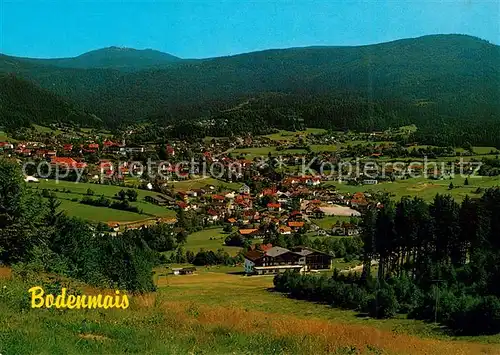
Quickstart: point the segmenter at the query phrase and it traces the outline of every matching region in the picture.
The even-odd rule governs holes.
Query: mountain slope
[[[52,123],[60,122],[68,124],[79,124],[86,127],[95,126],[102,124],[101,120],[94,115],[85,112],[74,107],[52,93],[37,87],[33,84],[27,81],[19,79],[12,75],[0,75],[0,126],[4,126],[8,128],[13,128],[35,124],[46,125]]]
[[[48,65],[65,68],[86,69],[112,69],[130,71],[159,67],[164,67],[181,61],[183,60],[172,55],[151,49],[139,50],[130,48],[116,47],[109,47],[88,52],[73,58],[38,59],[28,58],[15,58],[18,60],[34,64]]]
[[[373,101],[382,100],[397,101],[409,107],[417,105],[426,106],[412,114],[413,123],[419,123],[420,116],[443,125],[452,120],[491,120],[500,117],[499,99],[500,93],[500,47],[474,37],[459,35],[434,35],[373,45],[352,47],[316,47],[269,50],[232,56],[194,61],[182,61],[166,68],[128,72],[106,69],[87,70],[49,66],[5,56],[0,57],[0,71],[11,72],[32,80],[41,86],[73,100],[111,122],[132,121],[154,115],[178,119],[210,116],[235,102],[272,93],[292,95],[296,114],[301,115],[305,109],[299,105],[301,96],[342,97],[348,95]],[[364,110],[358,113],[357,128],[370,119]],[[321,118],[323,123],[329,121],[327,116]],[[324,101],[314,105],[325,105]],[[307,117],[315,116],[312,112]]]
[[[245,95],[251,96],[267,92],[322,95],[327,94],[343,95],[347,93],[374,99],[383,98],[414,101],[418,100],[443,103],[451,108],[466,101],[482,105],[498,104],[500,93],[500,47],[467,36],[434,36],[361,47],[343,47],[301,48],[282,50],[273,50],[215,59],[182,65],[166,70],[144,71],[129,74],[107,86],[94,100],[104,100],[112,105],[102,103],[101,108],[125,107],[136,117],[141,117],[155,111],[164,110],[180,103],[197,103],[213,100],[226,100]],[[137,110],[126,102],[136,102]],[[122,117],[127,114],[121,110],[117,113]],[[102,112],[107,116],[114,112]]]

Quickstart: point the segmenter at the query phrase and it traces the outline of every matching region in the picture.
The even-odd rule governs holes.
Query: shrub
[[[368,303],[368,311],[371,317],[380,318],[391,318],[397,313],[399,306],[394,290],[390,286],[385,283],[381,283],[379,288],[371,298]]]
[[[135,202],[133,201],[137,201],[138,195],[137,191],[132,189],[128,189],[130,190],[127,190],[126,195],[129,200],[130,201]]]

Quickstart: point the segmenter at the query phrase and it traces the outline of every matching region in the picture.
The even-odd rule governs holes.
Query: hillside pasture
[[[278,132],[262,136],[269,139],[277,141],[295,141],[300,136],[304,136],[310,134],[322,134],[327,132],[327,130],[326,129],[316,128],[306,128],[306,130],[301,131],[297,131],[279,130]]]
[[[215,251],[219,249],[223,249],[229,254],[233,256],[237,255],[243,248],[225,246],[224,244],[225,238],[230,234],[223,233],[222,228],[208,228],[188,235],[187,240],[185,247],[186,251],[189,250],[195,253],[201,249]]]
[[[205,188],[210,185],[214,186],[215,189],[219,189],[223,191],[236,191],[244,184],[235,182],[231,183],[219,180],[214,178],[208,177],[201,177],[188,180],[168,182],[167,185],[173,187],[175,191],[187,191],[193,189],[201,188]]]
[[[124,310],[117,309],[81,311],[58,311],[39,309],[29,309],[29,298],[24,296],[33,283],[11,278],[10,271],[0,270],[0,317],[11,321],[4,322],[0,335],[1,352],[16,354],[31,353],[33,349],[45,350],[49,353],[100,353],[184,354],[188,353],[219,354],[241,353],[250,354],[393,354],[424,354],[428,355],[459,354],[497,354],[500,348],[499,336],[484,336],[472,338],[449,338],[434,325],[401,317],[385,320],[380,320],[357,316],[356,312],[337,309],[330,306],[290,298],[271,291],[273,285],[272,276],[241,276],[242,267],[198,267],[194,275],[173,275],[164,267],[157,267],[155,276],[158,292],[146,294],[129,294],[130,307]],[[114,294],[113,290],[97,289],[72,281],[67,287],[85,294]]]
[[[332,226],[338,222],[345,222],[349,223],[351,219],[351,217],[343,216],[326,216],[323,218],[311,218],[311,222],[315,224],[321,228],[327,230],[331,230]]]
[[[356,193],[354,192],[384,192],[388,193],[396,199],[400,199],[403,196],[420,197],[428,201],[432,200],[436,194],[450,194],[460,202],[466,195],[477,196],[475,192],[478,188],[484,188],[500,186],[500,176],[490,177],[473,176],[468,178],[469,185],[464,185],[465,178],[460,177],[456,177],[452,179],[434,180],[423,178],[414,178],[401,180],[399,179],[393,182],[382,182],[375,185],[356,185],[340,184],[336,181],[326,182],[325,185],[335,185],[340,192]],[[453,182],[454,188],[450,190],[448,186]]]
[[[229,235],[228,233],[224,233],[222,227],[214,227],[210,228],[207,228],[197,232],[191,234],[187,236],[187,241],[184,247],[187,250],[193,251],[195,253],[201,249],[215,251],[222,249],[232,256],[238,255],[237,254],[244,249],[239,247],[229,246],[224,245],[225,240]],[[253,239],[252,241],[255,245],[255,243],[261,243],[263,239]],[[233,231],[236,231],[236,228],[233,228]]]
[[[39,190],[46,189],[54,193],[61,202],[60,208],[65,211],[68,215],[82,218],[90,221],[99,222],[106,222],[110,221],[123,222],[130,222],[143,220],[152,217],[163,217],[161,218],[175,217],[175,211],[167,208],[149,203],[143,199],[147,196],[154,196],[158,193],[150,191],[135,189],[138,194],[138,198],[136,202],[130,202],[131,205],[137,207],[144,212],[142,214],[103,207],[89,206],[78,202],[86,195],[88,188],[94,192],[94,198],[103,195],[107,198],[112,199],[122,189],[127,190],[127,188],[118,186],[87,183],[77,183],[65,181],[47,180],[40,180],[39,184],[29,185]],[[63,190],[70,192],[62,192]]]
[[[473,149],[473,153],[476,155],[487,155],[491,154],[492,151],[494,155],[499,153],[499,151],[497,148],[493,147],[486,147],[474,146]],[[458,153],[462,153],[466,150],[462,148],[457,148],[454,150]]]
[[[63,133],[61,130],[55,130],[49,127],[44,126],[35,124],[32,124],[33,127],[36,132],[41,133],[48,133],[54,135],[59,135]]]

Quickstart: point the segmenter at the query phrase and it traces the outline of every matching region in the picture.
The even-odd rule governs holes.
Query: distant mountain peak
[[[173,55],[149,48],[145,49],[138,49],[127,47],[113,46],[109,46],[111,47],[106,47],[89,51],[78,56],[76,58],[92,56],[99,55],[113,55],[118,56],[122,55],[131,56],[137,55],[138,56],[144,56],[146,55],[151,56],[151,59],[161,60],[160,59],[180,60],[181,59]]]
[[[28,58],[19,58],[21,61],[66,68],[81,69],[110,69],[126,71],[136,71],[153,68],[163,68],[182,61],[182,59],[170,54],[151,49],[143,49],[141,50],[127,47],[112,46],[98,49],[87,52],[75,57],[69,58],[38,59]]]

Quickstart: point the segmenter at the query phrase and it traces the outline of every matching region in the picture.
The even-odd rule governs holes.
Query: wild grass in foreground
[[[160,354],[382,354],[497,354],[500,350],[496,346],[470,342],[445,340],[414,336],[381,328],[362,321],[348,322],[346,316],[335,316],[348,312],[332,310],[330,314],[326,307],[288,299],[268,291],[265,287],[272,282],[268,277],[245,277],[220,273],[202,272],[198,275],[173,277],[159,281],[160,292],[139,296],[131,295],[131,306],[125,310],[80,310],[30,309],[27,290],[37,280],[32,280],[27,283],[17,279],[11,280],[8,272],[2,272],[0,280],[0,353],[5,354],[67,354],[93,354],[97,353],[116,354],[127,353]],[[106,293],[106,291],[93,289],[81,284],[71,284],[71,288],[78,288],[84,294]]]

